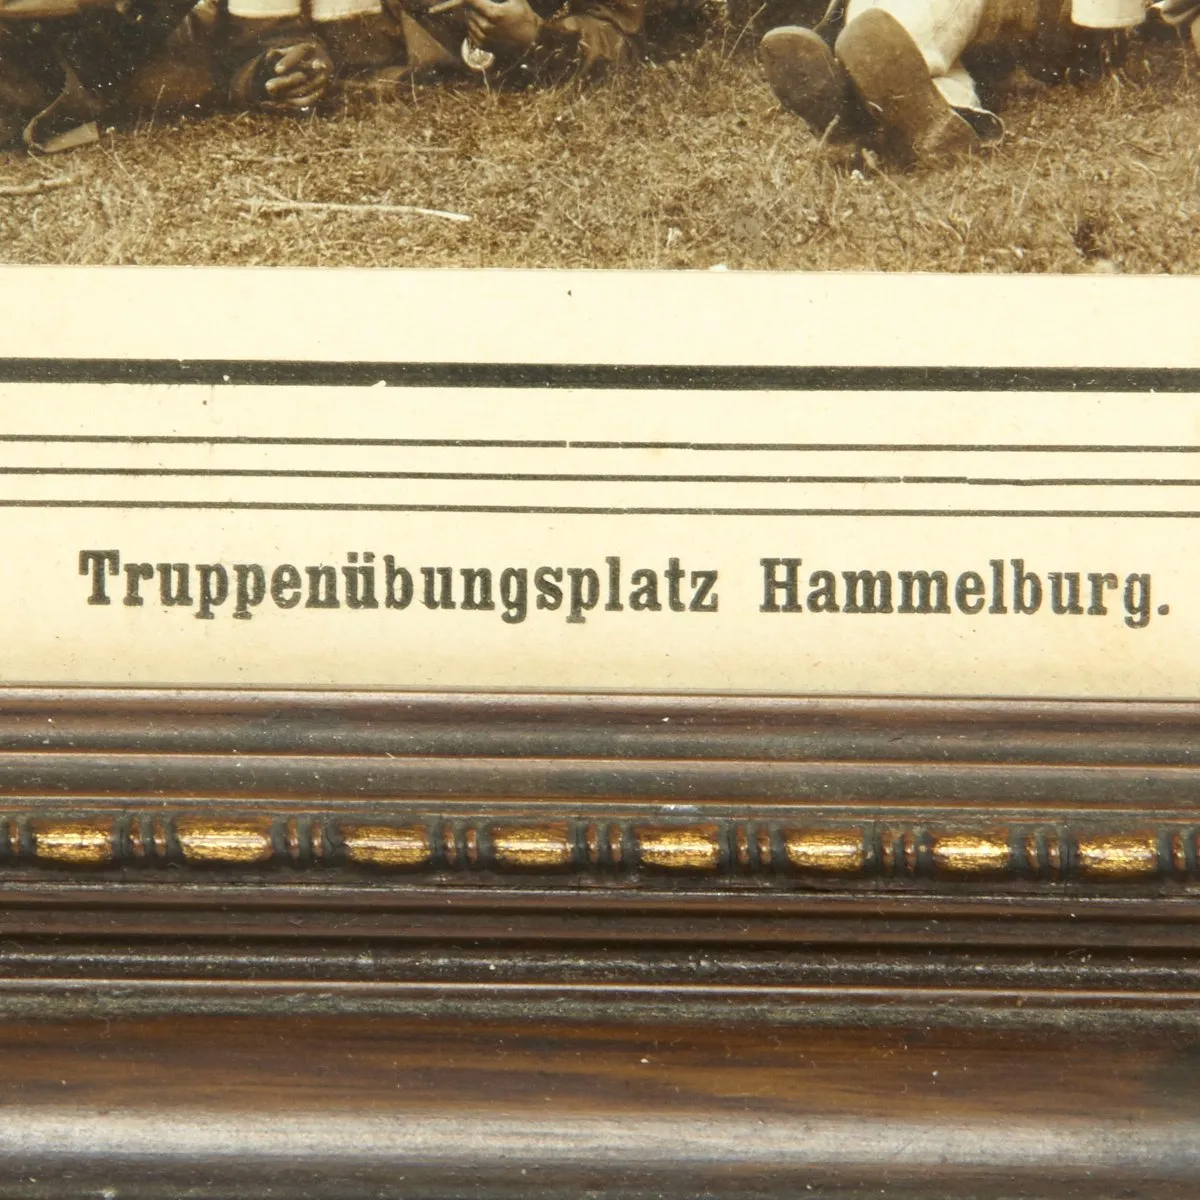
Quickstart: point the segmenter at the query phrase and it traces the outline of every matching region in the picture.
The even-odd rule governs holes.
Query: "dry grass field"
[[[999,149],[954,169],[906,171],[818,143],[776,104],[748,47],[718,22],[693,19],[691,29],[661,39],[644,68],[598,89],[496,94],[468,84],[419,88],[350,88],[322,114],[300,120],[237,114],[151,120],[111,132],[95,147],[43,161],[0,154],[0,257],[8,263],[464,266],[840,269],[1017,272],[1195,272],[1200,270],[1200,64],[1170,39],[1136,44],[1121,75],[1083,86],[1016,89],[1003,104],[1008,137]],[[385,206],[410,205],[465,214],[470,222],[386,210]],[[353,211],[276,211],[293,202],[357,206]],[[32,195],[10,194],[38,181],[59,185]]]

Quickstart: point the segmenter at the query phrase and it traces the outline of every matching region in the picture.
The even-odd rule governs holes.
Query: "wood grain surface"
[[[724,698],[191,693],[11,689],[0,700],[0,1198],[395,1200],[873,1196],[955,1200],[1191,1198],[1200,1190],[1200,706]]]
[[[1200,1096],[1194,1083],[1200,1044],[1145,1036],[1099,1039],[1085,1033],[824,1029],[765,1024],[512,1021],[275,1016],[255,1019],[166,1018],[5,1026],[0,1036],[5,1065],[5,1117],[0,1134],[6,1196],[134,1195],[348,1197],[387,1196],[642,1196],[747,1195],[1189,1196],[1200,1171]]]

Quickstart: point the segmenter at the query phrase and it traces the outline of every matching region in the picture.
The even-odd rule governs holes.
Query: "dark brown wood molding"
[[[722,816],[695,822],[651,812],[641,819],[624,814],[546,816],[544,809],[567,808],[547,798],[540,814],[494,818],[436,815],[401,804],[386,804],[352,815],[315,814],[288,808],[285,802],[238,815],[206,807],[134,810],[92,809],[65,815],[30,810],[0,815],[0,869],[19,872],[28,868],[77,874],[122,868],[117,884],[181,866],[191,873],[222,869],[222,881],[270,881],[272,869],[293,873],[346,872],[365,877],[390,877],[397,887],[409,880],[482,883],[497,875],[536,878],[539,887],[589,884],[664,889],[689,880],[740,891],[763,885],[785,891],[816,884],[901,881],[934,885],[982,882],[1100,885],[1193,884],[1200,880],[1200,826],[1142,820],[1137,828],[1093,820],[1074,826],[1025,823],[1017,826],[978,826],[983,813],[936,825],[859,822],[845,817],[751,820]]]
[[[1200,1182],[1200,705],[738,697],[15,689],[0,690],[0,1200],[526,1200],[533,1194],[559,1200],[793,1200],[798,1196],[970,1200],[1191,1200]]]

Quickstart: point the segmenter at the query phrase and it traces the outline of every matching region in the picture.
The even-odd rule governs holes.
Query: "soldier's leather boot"
[[[760,43],[759,52],[767,80],[782,106],[804,119],[817,136],[825,134],[836,120],[845,121],[849,97],[849,79],[826,42],[814,31],[798,26],[781,26],[767,32]]]
[[[96,142],[99,138],[97,119],[101,113],[101,104],[93,94],[83,87],[73,69],[64,63],[64,86],[53,102],[30,119],[23,130],[22,138],[27,148],[48,154],[60,152]]]
[[[871,9],[853,19],[837,39],[835,52],[868,110],[921,162],[942,163],[965,157],[979,149],[980,140],[972,126],[957,113],[934,84],[922,52],[905,29],[892,15],[880,9]]]

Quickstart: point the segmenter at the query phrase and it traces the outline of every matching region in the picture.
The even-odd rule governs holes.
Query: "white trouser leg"
[[[311,12],[314,23],[318,24],[341,21],[356,17],[375,16],[382,14],[381,0],[311,0]]]
[[[906,30],[922,53],[934,82],[949,102],[956,107],[980,107],[973,82],[959,61],[961,54],[973,40],[981,24],[986,0],[849,0],[846,15],[847,23],[870,8],[880,8],[892,15]]]
[[[982,106],[973,80],[961,63],[957,63],[943,75],[933,77],[933,81],[947,101],[954,107],[980,110]]]
[[[314,23],[338,21],[360,16],[379,15],[382,11],[381,0],[311,0],[310,11]],[[297,18],[302,15],[302,0],[229,0],[228,9],[231,15],[241,18],[278,19]]]
[[[302,8],[300,0],[228,0],[228,12],[232,17],[256,20],[276,20],[297,19],[301,16]]]

